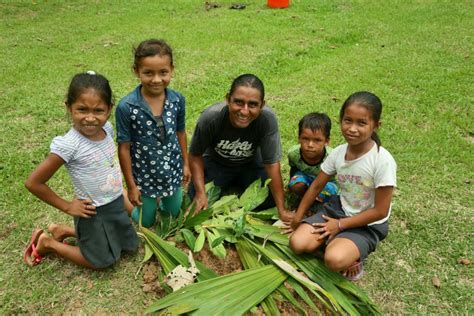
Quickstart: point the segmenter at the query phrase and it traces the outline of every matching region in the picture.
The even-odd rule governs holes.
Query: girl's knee
[[[359,253],[352,251],[346,247],[331,247],[327,246],[324,256],[324,260],[326,265],[330,270],[338,272],[344,270],[352,264],[352,263],[359,258]]]
[[[289,246],[292,251],[296,254],[300,254],[304,252],[306,247],[300,238],[297,238],[294,234],[290,237],[289,242]]]
[[[343,270],[345,267],[345,261],[343,257],[339,254],[332,252],[325,252],[324,259],[325,265],[332,271],[338,272],[339,271]]]
[[[321,242],[317,242],[316,235],[310,233],[311,227],[306,224],[301,224],[298,228],[291,236],[289,239],[289,246],[292,251],[297,254],[306,253],[311,253],[315,251],[321,244]]]

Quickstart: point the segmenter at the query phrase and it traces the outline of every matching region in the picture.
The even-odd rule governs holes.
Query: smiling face
[[[104,139],[105,133],[102,128],[109,118],[111,107],[106,104],[99,93],[93,88],[85,89],[79,96],[68,108],[72,118],[73,126],[78,132],[87,138],[96,141]]]
[[[144,95],[154,97],[163,95],[166,88],[170,82],[174,68],[171,63],[171,58],[167,55],[155,55],[153,56],[145,57],[141,59],[134,71],[136,75],[140,80],[142,85],[142,92]]]
[[[341,121],[341,130],[343,135],[349,146],[361,148],[365,146],[370,147],[373,142],[371,138],[373,132],[376,131],[379,126],[379,122],[374,121],[372,117],[372,113],[365,107],[356,103],[353,103],[345,108]]]
[[[315,164],[320,162],[323,157],[325,152],[324,150],[326,145],[328,145],[329,141],[321,130],[312,130],[308,128],[303,128],[298,138],[300,144],[301,152],[304,160],[309,164]]]
[[[258,89],[246,86],[238,86],[231,95],[226,98],[229,111],[229,118],[232,125],[237,128],[245,128],[249,126],[251,122],[255,120],[260,114],[265,103],[262,99],[260,91]]]

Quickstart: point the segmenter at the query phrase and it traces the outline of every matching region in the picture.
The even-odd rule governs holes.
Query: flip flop
[[[342,273],[345,278],[351,281],[356,281],[362,278],[364,271],[363,262],[358,260],[359,261],[356,261],[352,264]]]
[[[29,242],[24,252],[24,261],[27,265],[32,266],[38,264],[42,261],[43,257],[38,253],[36,248],[37,244],[39,238],[43,232],[43,230],[41,229],[34,229]]]

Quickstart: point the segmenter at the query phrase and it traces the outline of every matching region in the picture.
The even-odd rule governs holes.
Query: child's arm
[[[375,188],[375,196],[374,207],[366,210],[358,214],[351,217],[345,218],[341,220],[340,225],[342,229],[352,228],[364,226],[368,224],[382,219],[388,216],[389,211],[394,189],[394,186],[386,186],[382,187]]]
[[[361,227],[373,222],[380,220],[388,216],[394,187],[392,186],[386,186],[382,187],[375,188],[375,198],[374,207],[361,212],[359,214],[341,219],[336,219],[323,215],[323,217],[326,221],[326,223],[317,223],[313,225],[317,227],[314,232],[320,234],[319,240],[320,239],[327,237],[331,238],[341,231],[351,228]]]
[[[189,159],[189,163],[192,175],[192,179],[195,191],[194,201],[195,205],[195,212],[199,212],[199,211],[208,207],[208,203],[207,196],[205,190],[204,162],[202,155],[195,155],[190,152]]]
[[[25,183],[27,189],[41,200],[62,211],[70,215],[88,218],[96,214],[95,207],[90,200],[81,200],[75,199],[70,202],[67,201],[58,196],[47,184],[49,180],[64,163],[64,160],[55,154],[49,154],[47,158],[33,171]]]
[[[306,211],[314,202],[316,198],[324,188],[327,182],[331,179],[331,175],[329,175],[322,171],[321,170],[316,179],[314,180],[305,193],[299,205],[291,224],[292,228],[295,229],[299,226],[300,222],[303,218]]]
[[[131,203],[135,206],[142,205],[141,198],[141,193],[136,185],[133,178],[132,169],[132,164],[130,152],[130,142],[124,142],[118,144],[118,151],[120,166],[125,179],[127,185],[128,197]]]
[[[188,185],[191,178],[191,174],[189,164],[188,154],[187,147],[187,137],[186,132],[187,131],[183,130],[177,132],[178,141],[181,149],[183,160],[183,185],[187,186]]]

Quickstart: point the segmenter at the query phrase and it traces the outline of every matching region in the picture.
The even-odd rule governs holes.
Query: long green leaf
[[[303,300],[309,307],[315,311],[318,311],[319,309],[314,303],[311,299],[309,295],[308,295],[300,284],[296,280],[292,278],[288,278],[287,282]]]
[[[313,256],[307,255],[296,255],[286,246],[276,244],[274,245],[278,248],[308,276],[312,280],[319,283],[324,288],[333,295],[333,296],[344,310],[351,315],[368,314],[379,315],[380,312],[376,305],[374,305],[364,291],[351,282],[342,277],[339,273],[332,272],[323,263]]]
[[[278,220],[279,218],[278,209],[275,207],[271,208],[266,210],[253,212],[249,212],[248,214],[255,218],[258,218],[264,220]]]
[[[211,248],[214,248],[222,244],[222,243],[225,239],[226,237],[224,236],[220,236],[213,240],[213,241],[211,245]]]
[[[252,292],[247,296],[243,296],[243,299],[234,299],[234,302],[225,302],[225,304],[220,305],[217,311],[218,314],[237,315],[242,315],[246,312],[253,306],[259,303],[273,292],[282,284],[284,278],[287,276],[281,273],[279,278],[275,276],[267,279],[262,278],[262,282],[258,282],[254,284],[246,286],[245,289],[249,288]],[[237,298],[241,292],[241,291],[239,291],[233,296]],[[204,316],[210,315],[207,313],[200,314]]]
[[[222,244],[222,243],[217,245],[214,247],[212,246],[219,236],[216,236],[212,231],[206,230],[207,239],[208,239],[209,248],[214,255],[220,258],[225,258],[227,253],[225,248]]]
[[[196,240],[195,245],[193,250],[194,252],[198,252],[201,251],[204,245],[205,241],[205,233],[203,229],[199,234]]]
[[[288,235],[282,234],[280,228],[274,226],[253,221],[251,217],[247,216],[247,220],[248,224],[246,225],[246,229],[249,234],[256,236],[265,240],[269,240],[283,245],[289,245]]]
[[[209,208],[199,212],[199,213],[187,218],[183,224],[185,228],[191,229],[195,226],[199,225],[211,217],[213,210]]]
[[[206,184],[205,188],[208,201],[208,208],[211,208],[213,205],[219,198],[221,194],[221,188],[217,186],[215,186],[213,182],[211,182]]]
[[[142,261],[142,263],[144,263],[148,261],[153,255],[153,252],[149,244],[147,243],[146,242],[144,246],[145,252],[144,257]]]
[[[247,269],[254,267],[263,266],[265,258],[262,258],[262,260],[258,260],[259,254],[255,248],[252,245],[246,238],[240,238],[236,244],[236,248],[243,266]],[[299,310],[303,314],[307,314],[301,305],[293,296],[287,288],[282,284],[277,290],[283,297]],[[312,300],[306,301],[306,297],[302,297],[306,302],[309,306],[314,306],[311,301]],[[297,282],[294,281],[289,283],[301,288],[301,287]],[[266,313],[272,316],[275,312],[272,309]],[[316,313],[320,310],[317,308],[312,308]],[[288,282],[292,280],[291,278],[286,279]],[[265,307],[262,303],[262,306],[265,311]],[[265,260],[269,262],[270,264],[271,260]]]
[[[212,278],[213,282],[207,282],[205,281],[189,285],[179,290],[168,295],[151,305],[146,311],[155,311],[172,305],[176,303],[176,302],[190,304],[198,291],[199,293],[199,299],[209,298],[214,294],[210,291],[215,288],[219,288],[228,287],[243,279],[243,276],[233,273],[222,277]],[[247,274],[249,275],[253,275],[257,272],[253,270],[253,274]]]
[[[179,231],[183,234],[184,239],[186,243],[190,249],[194,249],[195,247],[196,239],[193,233],[188,229],[187,229],[184,228]]]
[[[338,303],[330,293],[323,289],[320,285],[309,279],[303,276],[289,263],[284,258],[278,257],[272,252],[257,244],[247,239],[253,246],[257,248],[259,252],[260,252],[275,263],[279,267],[289,274],[296,280],[306,287],[311,290],[318,291],[313,293],[320,298],[321,303],[325,304],[329,308],[334,310],[334,308],[336,312],[342,311]],[[317,292],[321,293],[325,297],[331,302],[332,306],[327,304],[327,303]]]
[[[254,248],[244,239],[240,238],[236,244],[236,249],[239,255],[239,257],[245,269],[247,269],[264,266],[263,262],[258,260],[258,255]],[[280,315],[278,308],[273,295],[269,295],[261,302],[261,306],[266,316],[267,315]],[[277,290],[281,288],[287,289],[282,284]]]
[[[236,195],[223,195],[219,200],[215,202],[211,208],[213,212],[214,215],[222,213],[226,213],[226,211],[230,210],[230,206],[234,204],[234,203],[239,201]]]
[[[173,259],[175,258],[170,257],[164,252],[160,246],[147,236],[143,234],[143,238],[152,250],[154,254],[159,261],[163,269],[165,274],[166,274],[173,270],[178,264],[176,260]]]
[[[262,261],[257,262],[257,258],[258,254],[257,251],[249,241],[245,238],[241,238],[236,245],[237,250],[240,258],[244,258],[245,263],[243,262],[245,268],[246,264],[253,265],[263,264]],[[296,292],[311,308],[314,312],[319,312],[319,308],[317,308],[303,289],[292,277],[286,279],[290,286],[294,288]],[[295,300],[295,299],[286,287],[282,285],[278,288],[278,292],[297,308],[304,314],[306,314],[306,312],[298,301]],[[272,248],[268,251],[278,251],[276,248]],[[265,257],[261,259],[265,261]],[[273,261],[266,259],[271,262]]]
[[[266,180],[263,186],[261,184],[261,180],[257,178],[253,183],[249,185],[239,199],[240,204],[244,209],[244,213],[252,210],[265,201],[269,193],[267,186],[271,180],[269,179]]]
[[[202,309],[202,314],[207,315],[212,315],[221,314],[229,310],[229,305],[235,305],[232,314],[242,314],[255,305],[274,290],[273,286],[278,287],[287,276],[271,264],[262,268],[247,270],[208,280],[192,284],[170,294],[154,303],[146,309],[146,313],[154,312],[166,308],[170,311],[169,307],[176,306],[182,310],[186,306],[187,312],[195,310],[196,316],[200,314],[199,309]],[[242,294],[245,298],[244,299],[236,293]],[[255,291],[256,288],[264,288]]]

